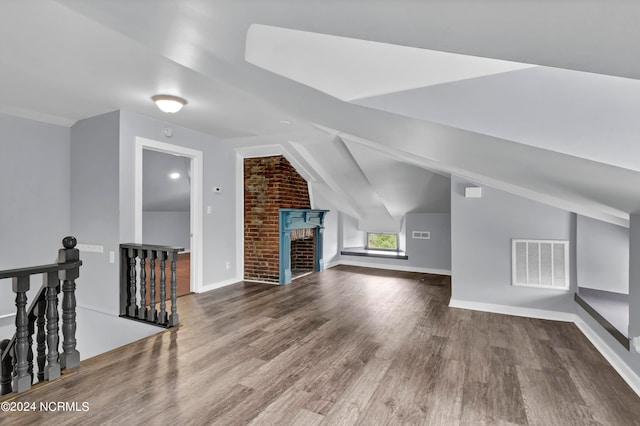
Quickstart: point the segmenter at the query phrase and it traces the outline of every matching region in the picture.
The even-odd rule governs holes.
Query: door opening
[[[184,247],[186,253],[179,256],[176,266],[178,281],[178,295],[201,291],[202,285],[202,152],[178,146],[141,138],[136,138],[135,243],[170,245]]]

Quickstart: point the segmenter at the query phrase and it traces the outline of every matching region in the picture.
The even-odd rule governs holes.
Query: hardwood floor
[[[39,424],[46,421],[61,425],[89,424],[274,425],[415,425],[637,425],[640,421],[640,400],[573,324],[516,317],[448,308],[450,288],[447,277],[351,267],[339,267],[304,277],[286,286],[240,283],[200,295],[190,295],[180,299],[181,327],[83,362],[77,373],[14,399],[31,402],[55,401],[89,403],[88,412],[0,413],[0,423],[16,425]]]

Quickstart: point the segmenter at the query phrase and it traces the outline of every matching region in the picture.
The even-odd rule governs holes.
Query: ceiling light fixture
[[[155,95],[151,97],[161,111],[168,113],[174,113],[179,111],[187,102],[185,99],[176,96],[170,95]]]
[[[169,176],[170,178],[175,180],[176,179],[180,178],[180,173],[176,172],[173,172],[169,174]]]

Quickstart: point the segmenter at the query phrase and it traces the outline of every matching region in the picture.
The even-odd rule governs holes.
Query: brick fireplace
[[[310,209],[310,203],[307,183],[282,155],[272,157],[250,158],[244,159],[244,238],[245,266],[244,279],[279,283],[279,208]],[[314,264],[313,251],[303,248],[300,253],[296,252],[292,256],[299,265]],[[310,253],[311,258],[304,260],[305,253]]]

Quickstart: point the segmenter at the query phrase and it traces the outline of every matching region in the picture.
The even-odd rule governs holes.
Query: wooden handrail
[[[176,246],[156,245],[150,244],[128,243],[123,244],[119,244],[121,248],[126,248],[139,249],[159,251],[171,251],[180,252],[185,251],[185,247]]]
[[[77,268],[83,264],[81,260],[62,263],[58,263],[22,268],[0,271],[0,279],[28,276],[51,272],[55,272],[63,270],[67,270]]]
[[[76,348],[76,317],[75,280],[79,275],[79,269],[83,262],[79,258],[79,250],[75,248],[77,241],[74,237],[65,237],[62,242],[64,248],[58,251],[58,263],[0,271],[0,279],[12,278],[12,290],[16,295],[16,331],[11,339],[0,341],[0,395],[12,392],[22,393],[31,388],[34,379],[33,354],[33,336],[37,329],[37,375],[39,380],[54,380],[60,376],[60,370],[77,367],[80,362],[80,355]],[[43,284],[27,310],[27,293],[30,288],[30,276],[44,273]],[[59,335],[58,292],[63,291],[62,310],[63,353],[58,353]]]

